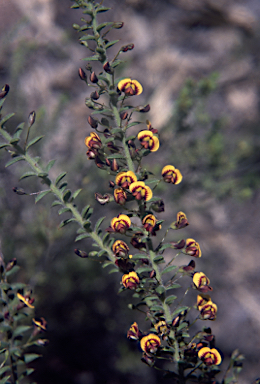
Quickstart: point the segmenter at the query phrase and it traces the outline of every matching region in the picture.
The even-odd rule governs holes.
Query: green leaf
[[[115,60],[112,64],[111,62],[111,67],[114,68],[123,63],[125,62],[121,60]]]
[[[151,267],[139,267],[136,271],[136,273],[141,274],[147,272],[151,272],[153,268]]]
[[[165,299],[165,304],[170,305],[176,300],[177,296],[173,295],[169,296]]]
[[[83,233],[77,236],[75,240],[75,242],[82,240],[82,239],[91,237],[89,234],[85,232],[86,233]]]
[[[19,124],[16,129],[14,135],[13,133],[13,138],[17,138],[19,139],[24,127],[24,122],[23,122]]]
[[[173,266],[169,266],[164,269],[161,273],[162,274],[168,273],[171,272],[177,268],[180,268],[178,266],[172,265]]]
[[[114,273],[119,271],[118,268],[114,268],[110,270],[109,270],[108,274]]]
[[[113,154],[111,155],[110,155],[106,158],[111,159],[125,159],[125,156],[122,154]]]
[[[39,172],[37,176],[41,178],[45,178],[48,177],[48,173],[44,172]]]
[[[58,205],[62,205],[62,203],[60,201],[56,200],[50,205],[53,207]]]
[[[141,124],[142,123],[138,121],[134,121],[136,122],[133,122],[127,125],[127,128],[133,127],[133,126]]]
[[[30,141],[27,145],[26,148],[26,152],[29,148],[30,147],[40,141],[44,136],[42,134],[41,136],[37,136]]]
[[[136,135],[130,135],[132,136],[128,136],[126,140],[126,142],[127,142],[131,140],[135,140],[136,139]]]
[[[92,40],[96,40],[96,39],[94,35],[85,35],[83,36],[78,40],[83,41]]]
[[[76,198],[82,190],[82,188],[81,188],[77,190],[72,194],[71,198],[72,200],[76,199]]]
[[[172,314],[172,316],[175,316],[181,313],[182,312],[187,310],[188,309],[190,308],[186,306],[184,306],[177,308]]]
[[[106,27],[115,24],[112,22],[104,22],[106,23],[102,23],[97,26],[96,30],[99,32],[104,28]]]
[[[110,233],[108,232],[106,232],[102,239],[103,244],[106,245],[107,245],[110,239]]]
[[[6,272],[6,276],[8,277],[16,273],[20,270],[20,267],[17,265],[15,265],[12,269]]]
[[[24,159],[24,157],[22,156],[17,156],[13,158],[5,165],[6,168],[11,165],[19,161],[25,160]]]
[[[162,245],[159,249],[160,252],[163,251],[168,248],[172,247],[172,244],[168,243],[166,243]]]
[[[13,290],[15,290],[24,289],[26,286],[26,284],[19,282],[15,283],[11,283],[13,284],[11,286]]]
[[[99,59],[99,55],[92,55],[94,56],[84,58],[81,60],[86,61],[98,61]]]
[[[50,192],[51,192],[50,190],[46,190],[41,192],[36,196],[35,200],[35,204],[36,203],[40,200],[46,195]]]
[[[87,220],[91,217],[93,212],[93,208],[89,208],[88,212],[87,212],[85,216],[84,214],[84,218]]]
[[[12,113],[8,114],[1,119],[0,124],[2,128],[4,124],[11,118],[15,115],[15,113]]]
[[[10,370],[12,369],[8,366],[3,366],[0,370],[0,375],[1,375]]]
[[[179,288],[182,286],[179,284],[174,284],[166,288],[166,290],[175,289]]]
[[[158,264],[164,262],[165,262],[164,257],[160,255],[158,255],[154,258],[154,262]]]
[[[62,179],[66,176],[67,172],[63,172],[56,178],[55,182],[55,186],[57,186]]]
[[[154,290],[160,295],[161,295],[165,293],[165,288],[163,286],[159,286]]]
[[[68,202],[71,196],[71,191],[70,190],[66,190],[63,195],[63,198],[64,202]]]
[[[38,175],[34,172],[30,171],[26,172],[18,179],[21,180],[32,176],[36,176]]]
[[[88,206],[85,206],[82,210],[81,214],[82,218],[85,218],[90,208],[90,205],[86,205]]]
[[[54,165],[56,161],[55,159],[51,160],[50,160],[47,165],[46,167],[46,171],[48,174],[49,171]]]
[[[145,254],[134,254],[132,258],[137,260],[142,259],[148,259],[148,256]]]
[[[183,329],[188,327],[188,323],[184,321],[185,322],[183,322],[177,327],[177,331],[181,331]]]
[[[32,326],[25,325],[21,325],[19,326],[14,330],[13,335],[15,337],[21,335],[29,330],[33,329],[32,328]]]
[[[24,357],[23,355],[25,363],[27,364],[33,361],[38,358],[42,357],[43,356],[35,353],[27,353],[29,354],[24,354]]]
[[[152,306],[151,305],[150,310],[155,312],[159,312],[163,311],[163,308],[162,307],[158,305],[153,305],[155,306]]]
[[[7,382],[11,376],[8,376],[4,377],[4,378],[0,380],[0,384],[4,384],[7,383]]]
[[[19,138],[13,138],[10,140],[10,144],[12,145],[16,145],[19,141]]]
[[[71,209],[67,207],[63,207],[65,208],[61,208],[58,212],[59,216],[60,215],[66,212],[71,212]]]
[[[0,149],[3,148],[10,146],[9,142],[8,144],[6,143],[0,143]]]
[[[76,221],[76,219],[72,218],[68,218],[70,219],[63,220],[60,224],[58,228],[61,228],[72,222]]]
[[[110,42],[105,45],[105,49],[107,49],[111,47],[120,41],[121,40],[114,40]]]
[[[111,9],[112,8],[105,7],[101,7],[97,9],[96,13],[106,12],[107,11]]]
[[[94,228],[94,232],[97,232],[100,226],[106,217],[101,217],[96,223]]]

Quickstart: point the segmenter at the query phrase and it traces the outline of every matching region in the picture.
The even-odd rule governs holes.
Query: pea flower
[[[131,171],[127,171],[129,172],[121,172],[116,176],[115,183],[120,187],[125,188],[123,189],[128,189],[131,183],[138,181],[136,175]]]
[[[222,360],[220,355],[218,351],[215,348],[211,349],[208,347],[203,347],[205,348],[201,348],[198,353],[198,357],[208,366],[214,365],[218,365],[220,364]]]
[[[126,96],[130,96],[137,95],[141,94],[143,90],[142,85],[136,80],[131,80],[130,78],[126,78],[120,81],[119,80],[118,86],[117,86],[120,91],[125,93]]]
[[[157,220],[154,215],[150,214],[148,214],[143,218],[142,223],[145,229],[149,232],[154,236],[157,234],[155,232],[161,229],[161,225],[159,224],[158,226],[157,221]]]
[[[137,200],[143,200],[148,201],[152,198],[153,194],[151,189],[147,186],[146,186],[144,182],[140,181],[135,181],[137,182],[133,182],[129,187],[129,189],[132,194],[136,199]]]
[[[128,332],[127,333],[127,338],[135,340],[139,340],[139,339],[141,336],[142,335],[140,331],[139,330],[138,324],[135,321],[131,326]]]
[[[160,321],[154,325],[154,327],[156,330],[158,334],[162,335],[166,335],[169,331],[167,323],[163,320]]]
[[[151,333],[146,336],[143,337],[140,342],[141,349],[147,354],[154,353],[157,351],[161,344],[161,342],[160,337],[155,334]]]
[[[180,210],[177,214],[177,220],[172,223],[170,227],[175,230],[184,228],[185,227],[189,225],[189,223],[187,217],[185,213],[181,211]]]
[[[196,257],[201,257],[202,253],[198,242],[197,243],[194,239],[190,239],[190,238],[186,240],[186,246],[185,253],[191,256]]]
[[[124,241],[120,240],[116,240],[113,245],[112,248],[113,251],[116,257],[127,257],[129,252],[129,248],[127,244]]]
[[[89,136],[85,138],[85,144],[88,148],[93,149],[97,149],[101,148],[102,144],[100,137],[95,132],[91,132]]]
[[[111,220],[111,227],[114,232],[118,232],[122,234],[124,234],[129,227],[131,226],[131,222],[130,218],[126,215],[125,214],[121,214]]]
[[[171,165],[166,165],[162,170],[162,176],[165,182],[175,184],[179,184],[182,180],[183,177],[182,176],[181,172],[173,166]]]
[[[214,290],[213,289],[213,288],[209,286],[210,282],[209,278],[202,272],[196,272],[193,276],[193,281],[195,288],[202,292],[206,292]]]
[[[127,199],[127,196],[125,191],[121,188],[116,188],[114,191],[114,196],[115,202],[121,205],[124,205]]]
[[[138,286],[140,281],[138,275],[137,276],[136,272],[133,271],[126,274],[125,273],[122,277],[122,283],[124,287],[130,289],[134,289]]]
[[[139,133],[137,137],[141,144],[145,149],[149,149],[152,152],[154,152],[158,150],[159,148],[159,141],[158,137],[154,135],[152,131],[148,130],[144,130],[140,132]]]
[[[24,304],[20,307],[19,305],[19,308],[23,308],[22,307],[26,306],[30,308],[34,308],[34,306],[32,305],[34,301],[34,298],[30,298],[30,297],[26,295],[27,296],[24,296],[19,293],[17,293],[17,295],[18,299]]]

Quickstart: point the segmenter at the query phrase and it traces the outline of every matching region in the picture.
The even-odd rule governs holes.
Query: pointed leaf
[[[71,209],[67,207],[63,207],[65,208],[61,208],[58,212],[59,216],[60,215],[66,212],[71,212]]]
[[[94,232],[97,232],[100,226],[106,217],[101,217],[96,223],[94,228]]]
[[[136,273],[141,274],[141,273],[150,272],[152,271],[152,267],[139,267],[136,271]]]
[[[0,370],[0,375],[4,374],[6,372],[11,370],[12,369],[8,366],[3,366]]]
[[[58,205],[62,205],[62,203],[60,201],[56,200],[50,205],[53,207]]]
[[[21,180],[32,176],[36,176],[38,175],[34,172],[30,171],[26,172],[18,179]]]
[[[96,40],[95,36],[91,35],[85,35],[83,36],[78,40],[83,41],[92,40]]]
[[[179,284],[172,284],[172,285],[166,288],[166,290],[175,289],[179,288],[182,286]]]
[[[88,57],[81,59],[84,61],[95,61],[99,60],[99,56],[97,55],[93,55],[95,56]]]
[[[24,122],[23,122],[21,123],[17,126],[17,127],[13,136],[13,138],[17,138],[19,139],[24,127]]]
[[[98,13],[105,12],[111,9],[112,8],[104,7],[99,7],[96,12]]]
[[[190,308],[186,306],[184,306],[177,308],[172,314],[172,316],[175,316],[181,313],[182,312],[187,310],[188,309]]]
[[[99,24],[96,29],[99,33],[103,28],[105,28],[106,27],[114,24],[114,22],[104,22],[106,23]]]
[[[86,233],[81,233],[83,234],[78,235],[75,240],[75,242],[82,240],[82,239],[91,237],[90,234]]]
[[[35,204],[36,203],[40,200],[46,195],[50,192],[51,192],[50,190],[46,190],[41,192],[36,196],[35,200]]]
[[[0,149],[3,148],[10,146],[9,142],[8,144],[6,143],[0,143]]]
[[[81,188],[77,190],[72,194],[71,198],[72,200],[76,199],[76,198],[82,190],[82,188]]]
[[[0,124],[2,128],[4,124],[11,118],[15,115],[15,113],[12,113],[8,114],[1,119]]]
[[[56,161],[54,158],[53,160],[49,161],[49,162],[46,167],[46,172],[48,173],[51,168],[52,168]]]
[[[160,255],[158,255],[154,258],[154,262],[158,264],[161,263],[165,262],[164,257]]]
[[[32,328],[32,326],[24,325],[20,325],[22,326],[19,326],[14,330],[13,335],[15,337],[21,335],[29,330],[33,329]]]
[[[133,126],[141,124],[142,123],[138,121],[134,121],[136,122],[133,122],[127,125],[127,128],[129,128]]]
[[[159,249],[160,253],[161,252],[168,248],[172,247],[172,244],[168,243],[166,243],[162,245]]]
[[[43,356],[35,353],[26,353],[28,354],[24,354],[24,357],[23,355],[25,363],[27,364],[31,362],[40,357],[41,357]]]
[[[24,159],[24,157],[22,156],[17,156],[13,158],[11,158],[13,159],[9,161],[5,166],[6,168],[11,165],[19,161],[25,160]]]
[[[38,136],[34,138],[28,143],[26,147],[26,152],[29,148],[30,147],[40,141],[44,136],[45,135],[40,135],[42,136]]]
[[[169,296],[165,299],[165,304],[170,305],[177,299],[177,296],[173,295]]]
[[[19,141],[19,138],[13,138],[10,140],[10,144],[12,145],[16,145]]]
[[[148,259],[148,256],[145,254],[136,254],[131,258],[139,260],[140,259]]]
[[[70,200],[71,195],[71,191],[70,190],[66,190],[63,195],[63,198],[64,202],[68,202],[69,198]]]
[[[4,378],[0,380],[0,384],[4,384],[7,383],[7,382],[11,376],[8,376],[4,377]]]
[[[56,178],[55,182],[55,186],[57,186],[62,179],[66,176],[67,172],[63,172]]]
[[[161,273],[162,274],[168,273],[171,272],[177,268],[180,268],[178,266],[172,265],[173,266],[169,266],[164,269]]]
[[[69,219],[64,220],[60,223],[59,228],[61,228],[70,223],[75,221],[77,220],[73,218],[69,218]]]

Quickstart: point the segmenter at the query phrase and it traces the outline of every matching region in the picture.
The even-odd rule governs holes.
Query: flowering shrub
[[[117,67],[123,62],[120,57],[134,48],[133,44],[122,46],[114,57],[110,56],[109,51],[119,40],[110,41],[108,36],[111,29],[120,29],[124,25],[120,22],[98,22],[99,13],[109,12],[109,8],[92,0],[78,0],[73,4],[72,9],[81,8],[85,17],[83,25],[74,24],[74,29],[80,33],[80,43],[90,50],[90,55],[84,59],[87,63],[86,69],[79,68],[79,78],[94,90],[84,102],[90,111],[88,122],[91,130],[85,140],[87,159],[93,160],[93,165],[108,173],[110,180],[107,192],[103,197],[98,191],[95,195],[98,204],[117,204],[120,212],[117,217],[109,217],[110,224],[109,228],[101,227],[106,217],[102,217],[93,225],[91,218],[94,209],[88,205],[81,209],[77,208],[76,200],[81,190],[71,191],[63,181],[66,172],[61,173],[54,181],[49,175],[49,171],[54,165],[54,160],[43,166],[37,158],[31,155],[30,148],[44,137],[40,135],[30,139],[30,130],[36,118],[34,111],[30,114],[27,129],[24,134],[25,124],[20,124],[12,135],[6,127],[6,122],[11,119],[12,114],[3,117],[0,123],[3,140],[0,147],[8,149],[11,158],[6,167],[23,160],[29,165],[30,169],[19,178],[37,177],[46,188],[36,193],[36,203],[49,193],[55,197],[52,206],[59,206],[58,214],[70,213],[71,217],[61,222],[60,228],[73,222],[78,224],[76,241],[91,239],[97,250],[90,252],[75,248],[75,254],[80,257],[97,260],[121,275],[121,285],[119,291],[131,290],[137,303],[131,305],[131,309],[142,309],[149,324],[149,331],[143,333],[136,322],[129,326],[127,337],[138,342],[142,352],[141,360],[148,365],[158,368],[158,360],[165,360],[169,363],[164,373],[176,383],[217,383],[216,379],[222,359],[221,353],[217,348],[214,335],[208,326],[194,332],[192,326],[199,320],[217,320],[217,306],[206,293],[213,290],[208,277],[202,272],[197,272],[194,259],[180,267],[175,263],[176,258],[184,254],[194,258],[200,258],[202,254],[199,243],[193,239],[183,239],[170,230],[180,230],[190,225],[184,212],[178,212],[176,220],[166,229],[159,217],[164,210],[164,203],[162,197],[156,195],[156,188],[161,181],[170,184],[169,188],[178,188],[178,184],[184,181],[181,171],[172,165],[165,165],[157,177],[148,172],[143,165],[143,158],[149,156],[160,149],[159,131],[147,119],[145,129],[142,129],[143,122],[135,115],[149,112],[150,106],[136,105],[143,90],[141,83],[130,78],[117,79]],[[198,291],[197,302],[191,307],[182,303],[182,299],[175,294],[180,286],[180,277],[187,275],[190,281],[185,293],[193,289]],[[234,383],[241,368],[242,357],[236,350],[231,358],[228,370],[221,379],[223,384]],[[33,308],[33,302],[29,295],[17,291],[18,306]],[[38,332],[46,330],[46,321],[42,318],[32,320]],[[4,85],[1,94],[1,110],[9,90],[9,85]],[[9,381],[8,370],[1,370],[2,383]],[[163,256],[166,249],[172,250],[172,257],[169,261]],[[135,134],[129,135],[130,128],[141,125],[141,129]],[[14,191],[19,195],[26,194],[22,189],[16,187]],[[157,240],[157,231],[164,234],[161,241]],[[20,378],[13,374],[13,382],[18,382]],[[6,354],[5,347],[0,353]],[[97,69],[93,70],[92,61]],[[171,237],[166,243],[166,236]]]

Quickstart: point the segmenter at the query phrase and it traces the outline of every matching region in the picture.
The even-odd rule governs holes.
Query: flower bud
[[[96,129],[98,126],[98,121],[95,119],[90,115],[89,117],[88,115],[88,122],[92,128]]]
[[[124,22],[114,22],[112,26],[112,27],[116,29],[120,29],[124,26]]]
[[[82,258],[87,258],[88,256],[88,254],[84,251],[82,251],[78,249],[74,249],[74,253],[78,256]]]
[[[93,83],[97,83],[98,81],[98,79],[95,73],[96,72],[92,72],[90,76],[90,81]]]
[[[145,106],[140,108],[139,111],[140,112],[145,113],[150,111],[150,105],[148,104]]]
[[[6,272],[10,271],[17,263],[17,259],[15,258],[12,259],[7,263],[6,268]]]
[[[109,181],[109,186],[110,188],[114,188],[115,187],[115,183],[113,181]]]
[[[158,212],[164,212],[164,204],[163,200],[159,200],[155,202],[151,205],[150,209],[151,208],[153,211]]]
[[[110,167],[112,172],[113,171],[116,172],[119,168],[118,164],[115,158],[114,160],[113,158],[112,163]]]
[[[120,116],[121,120],[124,120],[128,117],[128,113],[125,111],[124,111],[120,113]]]
[[[78,72],[79,74],[80,79],[84,81],[88,78],[87,77],[86,74],[82,68],[79,68]]]
[[[4,98],[8,93],[10,89],[9,85],[7,84],[6,83],[0,92],[0,99]]]
[[[99,94],[96,90],[94,93],[93,91],[90,95],[90,98],[94,100],[98,100],[100,96],[99,95]]]
[[[36,115],[35,111],[33,111],[29,114],[28,118],[28,122],[29,126],[30,127],[34,124],[36,116]]]
[[[95,105],[94,103],[91,99],[87,98],[86,97],[85,103],[88,108],[93,109]]]
[[[104,205],[110,201],[111,195],[109,194],[102,195],[99,193],[95,193],[95,199],[102,205]]]
[[[21,195],[27,195],[27,193],[21,188],[19,188],[13,187],[13,190],[16,194]]]
[[[113,69],[110,64],[109,62],[106,62],[103,66],[104,71],[110,74],[114,73],[113,72]]]
[[[129,44],[127,45],[122,47],[121,50],[122,52],[126,52],[133,49],[134,48],[134,44]]]

